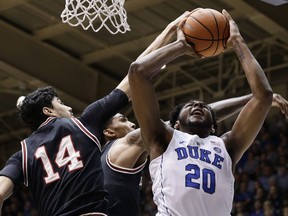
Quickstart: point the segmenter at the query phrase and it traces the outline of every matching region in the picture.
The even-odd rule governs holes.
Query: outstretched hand
[[[237,38],[241,37],[242,39],[242,37],[239,30],[238,26],[234,20],[232,18],[228,12],[224,9],[223,8],[222,13],[227,19],[229,23],[230,31],[230,36],[228,40],[227,41],[227,47],[233,47],[233,44],[236,39]]]
[[[183,14],[171,22],[169,25],[172,29],[176,31],[177,29],[181,24],[184,19],[186,20],[190,15],[192,12],[190,11],[185,11]]]
[[[191,14],[200,9],[202,8],[197,8],[191,11],[186,11],[180,16],[174,20],[169,24],[171,28],[173,28],[176,32],[177,28],[181,25],[181,23],[184,19],[186,20]]]
[[[180,22],[178,27],[177,30],[177,40],[180,41],[184,44],[185,48],[185,54],[192,56],[196,58],[201,58],[201,56],[195,52],[193,45],[194,44],[188,44],[185,37],[182,28],[183,30],[183,26],[186,21],[187,18],[184,19]]]
[[[274,93],[273,96],[272,106],[274,107],[278,107],[282,113],[283,114],[284,114],[286,119],[288,119],[288,101],[286,100],[279,94]]]

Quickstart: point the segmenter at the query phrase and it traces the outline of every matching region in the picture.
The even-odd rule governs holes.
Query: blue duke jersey
[[[28,186],[37,205],[39,215],[48,216],[70,216],[85,215],[88,213],[95,213],[92,215],[105,215],[107,206],[106,193],[103,183],[104,181],[100,158],[101,153],[99,140],[105,123],[121,109],[128,104],[128,99],[125,93],[116,89],[107,96],[93,103],[87,107],[79,118],[49,118],[30,136],[21,142],[22,150],[22,155],[18,152],[10,158],[3,169],[0,174],[9,177],[14,183],[16,187],[19,181],[21,181]]]
[[[149,169],[153,184],[152,189],[154,197],[154,201],[158,208],[158,216],[170,215],[177,216],[189,216],[193,215],[210,216],[229,216],[231,211],[234,193],[234,177],[232,171],[232,164],[231,159],[226,150],[224,142],[221,138],[214,136],[209,136],[206,138],[200,138],[196,135],[192,135],[175,130],[171,141],[164,153],[150,162]]]
[[[109,155],[109,151],[113,146],[114,142],[116,144],[117,140],[113,140],[108,142],[104,147],[101,159],[104,175],[104,188],[109,192],[108,201],[108,210],[109,216],[135,216],[139,215],[140,207],[139,208],[140,198],[140,182],[143,168],[145,167],[145,163],[133,169],[121,167],[114,164],[110,161]]]

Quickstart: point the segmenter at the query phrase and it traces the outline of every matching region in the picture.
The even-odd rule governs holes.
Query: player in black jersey
[[[0,207],[2,208],[3,201],[8,198],[19,185],[23,183],[28,186],[37,205],[39,215],[47,216],[102,215],[106,215],[107,201],[106,197],[107,193],[104,189],[103,184],[103,174],[100,157],[101,153],[101,147],[100,142],[104,126],[107,121],[129,103],[129,86],[126,76],[121,83],[109,94],[103,98],[94,102],[87,107],[79,118],[74,118],[70,107],[64,105],[52,87],[41,88],[27,95],[18,108],[21,119],[34,131],[30,136],[21,142],[22,150],[16,153],[7,161],[6,166],[0,171]]]
[[[122,143],[118,141],[120,140],[115,141],[111,141],[111,145],[106,145],[105,148],[104,146],[105,150],[104,152],[108,152],[108,148],[112,147],[112,143],[118,144],[116,145],[115,149],[113,146],[113,151],[109,152],[113,154],[109,154],[110,159],[112,159],[114,154],[119,156],[119,157],[115,157],[116,161],[113,160],[112,164],[125,168],[130,171],[132,170],[132,172],[130,172],[131,176],[132,176],[135,170],[134,177],[131,177],[131,181],[126,181],[130,183],[131,187],[132,183],[138,186],[139,181],[137,180],[141,178],[139,177],[140,171],[146,159],[146,154],[143,150],[138,140],[135,135],[136,134],[138,133],[137,130],[129,134],[129,136],[128,136],[124,139],[129,138],[126,146],[130,146],[128,150],[125,147],[121,150],[119,143]],[[2,177],[0,177],[0,205],[2,205],[3,200],[7,198],[14,191],[12,191],[21,181],[18,180],[23,178],[22,169],[18,167],[22,167],[22,153],[18,152],[9,159],[5,168],[1,171],[0,175],[2,175]],[[79,166],[81,166],[81,162],[79,162],[78,152],[70,148],[71,142],[69,145],[69,138],[66,137],[63,142],[67,144],[61,144],[62,148],[63,147],[65,151],[63,155],[63,148],[61,153],[59,153],[54,162],[61,168],[61,163],[63,166],[63,163],[68,165],[67,169],[70,172],[76,171],[78,166],[79,170],[80,170]],[[175,20],[174,23],[169,24],[165,30],[164,29],[164,34],[160,35],[151,45],[146,51],[146,53],[151,52],[151,50],[155,49],[156,46],[160,46],[166,43],[168,40],[171,34],[169,33],[173,32],[173,28],[175,31],[175,27],[177,23]],[[70,128],[70,126],[74,129],[76,128],[78,132],[78,128],[86,135],[95,143],[95,139],[91,135],[88,130],[85,130],[85,128],[82,123],[78,124],[76,123],[80,123],[76,120],[71,120],[70,122],[68,121],[68,128]],[[82,183],[85,187],[85,181],[82,181],[79,176],[79,180],[77,176],[78,185],[74,184],[76,190],[80,189],[79,190],[77,194],[81,195],[83,191],[83,188]],[[122,150],[123,154],[124,150],[127,154],[128,153],[126,157],[131,156],[130,161],[133,160],[135,161],[129,165],[126,165],[127,161],[122,161],[121,163],[121,159],[120,155]],[[42,164],[48,164],[48,168],[50,163],[46,163],[48,161],[42,158],[45,158],[45,149],[44,151],[42,147],[37,153],[39,159],[45,163]],[[48,182],[58,178],[56,172],[59,169],[55,170],[48,169],[50,173],[45,177],[53,176],[53,178],[46,178],[45,181],[47,180]],[[77,199],[80,198],[78,199],[83,199],[83,201],[87,203],[87,200],[82,195],[81,198],[79,197],[75,198],[73,201],[69,206],[73,208],[77,207],[78,206],[74,203],[76,202],[78,203]],[[72,211],[71,213],[63,214],[62,213],[52,214],[53,215],[78,215],[78,211]],[[61,109],[59,111],[57,108],[57,115],[64,117],[67,113],[65,108],[64,112],[64,116]],[[112,180],[110,181],[107,177],[107,182],[112,182],[114,178],[117,185],[117,178],[113,177],[113,175],[110,175]],[[114,137],[113,139],[119,138],[118,136],[122,137],[126,133],[121,132],[121,133]],[[49,121],[42,125],[41,128],[47,124],[48,125],[50,124],[50,120],[52,123],[54,120],[49,119]],[[100,135],[99,134],[99,130],[95,130],[96,136],[99,140]],[[104,122],[100,121],[97,122],[98,126],[102,125],[102,122],[104,125],[105,119],[103,119],[103,121]],[[69,163],[76,165],[76,166],[72,167],[70,171]],[[132,147],[132,144],[137,145],[139,149],[137,150],[134,148],[135,146]],[[71,153],[72,152],[73,157],[65,157]],[[132,154],[131,154],[127,152],[132,149],[134,149]],[[118,110],[120,110],[119,106],[115,106],[114,108]],[[66,184],[62,184],[63,188],[67,188]],[[91,167],[86,169],[89,174],[89,169],[93,169]],[[134,155],[139,155],[135,158],[140,160],[135,160]],[[21,146],[27,146],[24,142]],[[117,206],[119,205],[115,205],[116,213],[117,211]],[[97,111],[93,114],[99,115]],[[95,166],[95,170],[96,169],[100,168],[97,166]],[[129,206],[126,205],[126,209],[131,207]],[[118,113],[113,119],[117,118]],[[93,126],[90,130],[94,131]],[[111,195],[112,199],[111,199],[113,202],[113,195]],[[123,89],[122,89],[126,94],[128,91],[127,92]],[[102,107],[106,109],[106,107],[101,105]],[[61,176],[61,172],[57,173]],[[163,38],[163,37],[166,33],[166,37]],[[126,192],[128,196],[129,195],[127,190]],[[106,138],[105,129],[104,131],[105,136]],[[30,181],[29,186],[31,186],[31,182]],[[82,139],[84,141],[86,137]],[[60,141],[59,146],[60,148],[60,143],[63,143],[61,142]],[[68,180],[70,182],[74,180]],[[118,88],[121,89],[120,85]],[[4,176],[8,177],[9,178],[5,178]],[[45,215],[50,215],[48,214],[42,214]],[[130,138],[130,135],[134,135],[132,136]],[[118,180],[120,179],[121,181],[121,176]],[[134,126],[130,126],[133,128],[132,131]],[[117,152],[117,150],[120,150],[120,151]],[[44,152],[44,157],[43,155],[43,151]],[[138,157],[141,156],[141,159]],[[86,206],[83,208],[86,209]],[[48,155],[47,153],[47,157],[48,159]],[[118,119],[122,119],[122,116],[121,118]],[[54,130],[55,128],[51,129]],[[136,188],[138,189],[138,187],[135,187]],[[37,191],[41,192],[40,190]],[[53,195],[50,196],[54,196],[54,193]],[[53,204],[49,205],[52,206]],[[57,208],[56,206],[54,209]],[[88,149],[87,152],[89,152]],[[67,193],[69,193],[68,190]],[[132,202],[134,202],[133,199]],[[164,41],[167,40],[166,42]],[[48,111],[50,110],[45,110]],[[119,163],[120,165],[117,164]],[[134,164],[133,166],[131,165]],[[29,176],[29,171],[28,174]],[[57,181],[56,179],[55,182]],[[42,194],[44,193],[43,191]],[[72,205],[75,204],[74,206]],[[135,214],[130,214],[133,215]]]
[[[146,159],[146,154],[141,143],[139,129],[135,130],[135,124],[129,122],[127,118],[120,114],[116,114],[107,124],[104,133],[106,144],[104,147],[102,157],[102,162],[105,179],[105,187],[110,193],[112,207],[110,204],[109,209],[112,215],[128,215],[136,215],[139,210],[139,183],[143,166]],[[238,111],[251,97],[251,95],[235,98],[217,102],[209,105],[215,110],[219,120],[220,121]],[[2,172],[1,170],[2,175],[7,175],[16,182],[17,182],[17,176],[22,176],[21,164],[22,158],[21,150],[9,159],[8,164]],[[280,108],[280,109],[287,117],[287,101],[278,94],[274,94],[273,101],[273,105]],[[12,183],[9,181],[1,181],[0,192],[3,198],[3,188],[5,188],[4,183]],[[11,191],[7,191],[7,195],[13,192]],[[109,152],[109,160],[106,157]],[[14,183],[16,187],[20,182],[18,183]],[[14,169],[17,172],[10,172]],[[109,150],[113,145],[113,149]],[[122,139],[116,139],[122,137]]]
[[[101,159],[104,175],[104,188],[109,192],[108,211],[110,216],[119,216],[132,215],[136,216],[140,214],[139,204],[140,188],[140,184],[142,172],[147,160],[147,153],[141,141],[140,130],[135,128],[135,124],[129,121],[127,117],[119,113],[118,113],[108,121],[104,130],[103,129],[105,143],[102,154]],[[208,105],[215,111],[218,123],[239,112],[244,105],[251,99],[252,94],[218,101]],[[288,103],[281,95],[273,93],[273,99],[272,106],[278,107],[283,114],[288,118]]]
[[[0,173],[0,211],[3,201],[13,193],[13,189],[22,182],[29,186],[36,201],[40,215],[78,215],[90,212],[104,212],[106,199],[104,199],[105,193],[103,191],[103,172],[100,165],[100,146],[99,141],[102,136],[103,129],[108,120],[123,108],[128,102],[130,98],[129,86],[127,77],[125,77],[115,90],[111,94],[87,107],[79,119],[73,118],[70,107],[64,106],[54,91],[48,94],[43,94],[43,89],[35,92],[25,98],[22,105],[19,109],[22,114],[22,119],[35,131],[29,138],[22,141],[22,151],[16,153],[9,159],[4,168]],[[174,35],[179,24],[182,19],[189,16],[190,12],[186,12],[169,24],[164,30],[138,58],[139,59],[154,50],[169,43]],[[26,110],[25,114],[22,112]]]
[[[107,124],[107,126],[103,131],[105,139],[105,143],[102,154],[101,159],[104,176],[104,187],[109,193],[108,199],[109,201],[108,211],[110,216],[120,216],[131,215],[135,216],[139,215],[140,211],[139,205],[140,201],[140,182],[142,174],[142,171],[145,166],[147,158],[147,154],[142,144],[139,129],[135,129],[135,125],[124,116],[118,112]]]

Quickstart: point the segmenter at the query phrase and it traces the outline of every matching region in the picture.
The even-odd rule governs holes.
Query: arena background
[[[64,0],[0,0],[0,168],[12,153],[20,149],[19,142],[31,132],[18,121],[17,112],[15,104],[18,97],[44,85],[52,85],[57,89],[66,104],[71,105],[76,115],[89,103],[111,91],[126,74],[130,64],[157,36],[165,27],[171,21],[187,10],[192,10],[198,7],[215,9],[220,11],[224,8],[229,12],[237,23],[243,36],[253,53],[264,69],[275,92],[280,93],[287,99],[288,61],[288,24],[287,20],[288,4],[275,6],[256,0],[126,0],[125,6],[131,31],[124,34],[111,35],[105,28],[96,33],[90,30],[85,31],[80,27],[72,27],[61,22],[60,14],[64,8]],[[167,118],[168,111],[176,104],[192,97],[210,102],[217,100],[249,93],[243,72],[234,52],[229,51],[216,57],[197,60],[187,57],[180,58],[169,64],[155,81],[155,85],[159,94],[160,105],[163,118]],[[272,109],[268,119],[273,122],[273,127],[268,125],[264,130],[265,138],[273,135],[274,150],[281,146],[282,151],[287,152],[283,146],[287,148],[287,124],[277,109]],[[122,111],[134,121],[132,109],[130,107]],[[232,122],[228,121],[221,127],[229,127]],[[274,166],[274,174],[277,174],[276,166],[281,167],[278,162]],[[258,178],[249,176],[250,180]],[[275,128],[279,129],[275,136]],[[281,162],[287,165],[287,161]]]

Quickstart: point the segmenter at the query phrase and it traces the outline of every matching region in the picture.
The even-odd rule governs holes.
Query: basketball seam
[[[224,15],[220,13],[221,15],[216,14],[216,11],[210,10],[205,14],[209,17],[198,17],[191,14],[190,15],[185,23],[183,29],[186,28],[188,29],[183,32],[188,42],[197,44],[205,41],[206,43],[198,47],[196,45],[194,48],[197,53],[205,55],[205,51],[209,50],[209,56],[214,56],[222,50],[224,50],[226,46],[227,40],[230,37],[229,32],[229,24],[227,19]],[[201,30],[203,33],[194,35],[193,31],[195,31],[193,27],[194,25],[198,28],[204,28]],[[210,28],[210,24],[214,24],[214,28]],[[206,30],[206,34],[204,34],[204,30]],[[188,21],[189,18],[192,21]],[[207,37],[203,36],[207,34]],[[197,47],[199,50],[195,49]]]
[[[219,29],[218,22],[216,18],[214,13],[212,12],[214,11],[209,10],[213,17],[217,28],[217,35],[219,40],[219,35],[220,37],[219,33],[220,35]],[[219,41],[218,39],[217,42],[216,48],[212,56],[214,56],[217,50],[218,50],[219,45]]]
[[[184,33],[185,36],[189,38],[194,39],[208,41],[219,41],[228,39],[230,37],[215,39],[208,39],[195,37],[188,35]]]
[[[201,52],[206,50],[210,48],[213,44],[214,37],[212,32],[211,32],[209,28],[208,28],[196,18],[194,17],[192,16],[194,15],[190,15],[189,18],[191,17],[192,18],[205,28],[211,35],[212,36],[212,40],[211,39],[206,41],[212,41],[212,43],[211,42],[210,46],[207,47],[203,50],[197,50],[197,52]],[[192,36],[191,38],[193,38]]]
[[[226,47],[226,45],[225,40],[227,43],[227,39],[230,37],[225,38],[224,37],[226,30],[228,30],[229,22],[227,18],[225,16],[226,24],[223,32],[222,39],[223,37],[222,43],[224,50]],[[230,36],[230,34],[228,35]]]

